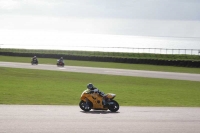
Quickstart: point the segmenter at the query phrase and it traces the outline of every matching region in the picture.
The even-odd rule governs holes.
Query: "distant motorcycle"
[[[37,58],[32,58],[31,64],[34,65],[38,65],[38,62]]]
[[[64,67],[64,65],[65,65],[63,61],[57,60],[57,66],[59,67],[61,67],[59,66]]]
[[[108,108],[111,112],[115,112],[119,110],[119,105],[117,101],[113,100],[115,98],[116,94],[108,93],[107,93],[105,97],[106,103],[106,105],[103,105],[103,97],[96,93],[90,94],[88,89],[82,92],[84,93],[81,94],[81,98],[80,98],[81,100],[79,104],[79,107],[84,111],[90,111],[91,109],[98,110],[108,110]]]

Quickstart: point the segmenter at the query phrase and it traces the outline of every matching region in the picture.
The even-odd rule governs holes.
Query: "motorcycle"
[[[106,103],[107,104],[103,105],[103,97],[98,94],[99,93],[94,93],[90,94],[88,89],[82,92],[80,100],[82,101],[79,102],[79,106],[82,110],[87,112],[91,110],[91,109],[98,110],[110,110],[111,112],[115,112],[119,110],[119,105],[117,101],[113,100],[115,98],[116,94],[108,93],[106,95],[104,98],[105,98]]]
[[[64,62],[59,60],[57,60],[57,66],[59,67],[60,66],[64,67]]]
[[[32,65],[38,65],[38,60],[35,58],[33,58],[31,62]]]

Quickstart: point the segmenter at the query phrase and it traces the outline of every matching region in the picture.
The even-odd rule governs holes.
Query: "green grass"
[[[65,60],[66,65],[71,66],[85,66],[94,67],[111,68],[125,69],[140,70],[144,70],[157,71],[174,72],[189,73],[193,73],[200,74],[200,68],[191,68],[185,67],[167,66],[150,65],[138,64],[133,64],[119,63],[103,62],[85,61],[66,60]],[[31,59],[30,57],[25,57],[7,56],[0,56],[0,61],[17,62],[30,63]],[[39,62],[39,64],[56,64],[56,60],[58,59],[44,58],[38,58]]]
[[[78,105],[82,91],[86,88],[87,83],[92,82],[96,86],[102,91],[106,93],[110,93],[109,92],[117,94],[116,100],[118,101],[121,106],[165,106],[178,107],[182,106],[187,107],[200,107],[200,82],[190,81],[169,80],[165,79],[141,78],[136,77],[118,76],[109,75],[91,74],[78,73],[64,72],[55,71],[39,70],[21,69],[13,68],[8,68],[0,67],[0,104],[21,104],[44,105]]]

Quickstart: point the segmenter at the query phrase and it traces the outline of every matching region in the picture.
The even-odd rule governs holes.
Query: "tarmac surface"
[[[59,71],[70,72],[89,73],[99,74],[116,75],[131,76],[142,77],[155,78],[170,79],[181,80],[200,81],[200,74],[179,73],[169,72],[148,71],[138,70],[117,69],[109,68],[102,68],[90,67],[86,67],[72,66],[58,67],[55,65],[40,64],[38,65],[32,65],[29,63],[25,63],[7,62],[0,62],[0,67],[9,67],[16,68],[33,69],[37,69],[50,70]]]
[[[108,111],[98,111],[92,110],[89,112],[84,112],[77,106],[65,106],[43,105],[0,105],[0,133],[105,133],[103,132],[110,133],[200,133],[200,108],[172,107],[130,107],[124,106],[120,107],[119,111],[115,113]]]
[[[118,112],[114,113],[107,111],[102,111],[92,110],[89,112],[85,112],[80,109],[78,105],[76,106],[35,105],[34,105],[0,105],[0,133],[104,133],[102,132],[111,133],[200,133],[200,108],[198,107],[138,107],[133,107],[121,106]],[[58,67],[54,65],[48,65],[40,64],[36,66],[33,66],[28,63],[22,63],[0,62],[0,67],[11,67],[29,69],[38,69],[75,72],[90,73],[117,75],[131,76],[144,77],[159,78],[170,79],[183,80],[200,81],[200,74],[173,73],[169,72],[164,72],[144,71],[134,70],[112,69],[103,68],[81,67],[72,66]]]

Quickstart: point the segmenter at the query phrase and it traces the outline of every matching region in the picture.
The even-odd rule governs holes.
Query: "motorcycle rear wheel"
[[[90,102],[86,108],[86,102],[82,100],[81,102],[80,100],[79,107],[84,111],[90,111],[92,108],[92,104]]]

